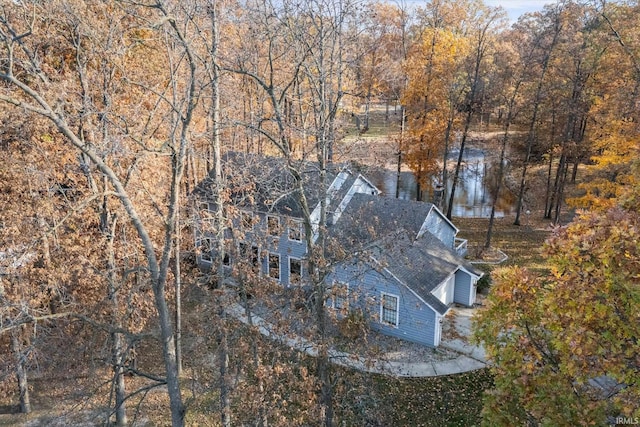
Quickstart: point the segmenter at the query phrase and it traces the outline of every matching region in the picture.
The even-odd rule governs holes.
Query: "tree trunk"
[[[459,178],[464,152],[467,137],[472,117],[472,113],[471,108],[468,112],[462,137],[460,147],[453,178],[452,181],[448,204],[447,207],[447,212],[446,216],[450,221],[452,217],[452,212],[455,196],[456,189]]]
[[[19,327],[16,331],[12,331],[11,335],[12,349],[15,358],[16,366],[16,376],[18,384],[20,407],[20,412],[26,414],[31,413],[31,407],[27,374],[26,363],[26,358],[25,356],[21,338],[25,332],[23,327]]]
[[[553,149],[549,153],[549,161],[547,171],[547,175],[545,197],[545,206],[543,216],[546,219],[550,218],[551,203],[552,203],[551,199],[552,195],[551,185],[553,166],[553,160],[554,158],[553,153]],[[549,212],[549,214],[546,213]]]
[[[399,199],[400,191],[401,166],[402,164],[402,150],[403,142],[405,127],[405,111],[404,106],[401,106],[401,121],[400,136],[398,141],[397,162],[396,186],[395,197]]]
[[[531,156],[533,136],[529,136],[527,140],[527,149],[522,171],[519,188],[517,202],[516,212],[516,216],[514,221],[514,225],[521,226],[520,219],[523,204],[524,194],[526,186],[526,178],[529,161]]]
[[[180,249],[180,244],[181,238],[179,212],[176,215],[175,239],[174,246],[174,274],[175,296],[175,334],[176,360],[178,375],[182,375],[183,370],[182,355],[182,321],[181,298],[181,272]]]
[[[242,303],[245,309],[245,315],[247,318],[247,323],[252,331],[254,328],[253,316],[247,295],[246,285],[247,281],[246,275],[241,272],[239,281],[240,285],[240,292]],[[258,416],[257,427],[268,427],[268,420],[266,414],[266,410],[264,402],[264,381],[261,375],[255,375],[258,382],[258,392],[261,397],[258,412]],[[258,349],[258,343],[256,338],[252,335],[251,344],[254,371],[257,373],[260,365],[260,357]]]
[[[228,377],[229,365],[229,353],[226,329],[226,315],[223,302],[220,308],[219,315],[220,321],[221,323],[219,329],[219,348],[218,346],[220,381],[220,401],[221,411],[220,413],[222,426],[227,427],[231,427],[231,410],[229,392],[229,381]]]
[[[333,427],[333,387],[331,379],[331,368],[328,351],[329,347],[327,329],[327,319],[324,304],[326,297],[326,285],[324,282],[325,272],[319,263],[313,263],[313,273],[314,287],[316,291],[316,318],[319,335],[319,350],[317,360],[317,369],[321,387],[320,394],[320,402],[324,427]],[[309,246],[312,252],[310,258],[322,260],[323,254],[320,252],[325,250],[325,237],[324,227],[319,227],[318,239],[315,245]],[[321,161],[321,169],[319,186],[326,195],[326,164]],[[322,197],[320,203],[320,224],[326,224],[326,198]],[[307,239],[308,246],[312,239]]]
[[[496,192],[493,198],[492,206],[490,215],[488,228],[485,242],[484,247],[486,249],[490,248],[493,228],[495,216],[495,211],[498,198],[502,187],[502,183],[504,175],[504,168],[506,148],[508,140],[508,133],[511,119],[510,116],[507,120],[507,124],[505,130],[503,138],[500,158],[499,163],[499,170],[498,174]],[[511,111],[508,115],[511,116]]]
[[[557,200],[557,196],[559,187],[561,173],[565,160],[565,154],[561,154],[556,168],[556,172],[553,185],[552,185],[550,194],[548,210],[545,214],[545,218],[552,219],[552,213],[554,210],[555,204]]]
[[[446,198],[446,192],[448,177],[448,172],[447,168],[448,160],[448,154],[450,146],[451,133],[453,126],[454,116],[450,115],[448,120],[447,125],[445,132],[444,143],[443,166],[442,175],[442,195],[439,204],[439,208],[444,211],[447,207]]]
[[[533,106],[533,114],[529,124],[527,139],[527,148],[520,183],[517,202],[516,215],[514,225],[520,225],[520,218],[523,205],[523,201],[526,184],[526,178],[528,166],[530,161],[533,143],[535,139],[535,127],[539,110],[540,104],[542,100],[542,90],[545,76],[548,68],[551,55],[557,43],[561,28],[559,15],[557,15],[554,25],[554,36],[543,59],[541,74],[538,80]]]
[[[367,132],[369,130],[370,112],[370,108],[371,100],[370,89],[369,92],[366,97],[365,102],[364,126],[363,133]]]
[[[559,225],[561,220],[561,213],[563,200],[564,189],[567,177],[568,171],[568,163],[565,159],[562,170],[561,174],[560,181],[556,195],[555,209],[554,214],[554,225]]]
[[[505,159],[510,127],[513,119],[516,99],[519,94],[519,89],[522,82],[522,78],[518,76],[518,80],[515,84],[513,93],[509,102],[507,116],[505,124],[500,157],[499,160],[499,166],[497,182],[496,192],[493,198],[491,211],[484,249],[490,248],[495,215],[495,210],[496,206],[502,186],[504,175]]]
[[[571,183],[575,184],[578,170],[579,164],[580,162],[578,157],[577,156],[573,164],[573,168],[571,178]]]
[[[103,211],[102,214],[106,219],[107,223],[107,228],[102,232],[107,233],[107,259],[108,297],[111,302],[112,318],[112,322],[114,329],[121,329],[122,325],[120,317],[120,312],[116,271],[116,266],[114,246],[114,242],[117,224],[117,217],[108,212],[106,196],[102,206]],[[113,387],[115,398],[114,412],[116,417],[116,424],[118,427],[127,425],[126,407],[125,403],[126,389],[124,377],[124,340],[121,332],[111,332],[111,350],[113,374]]]
[[[492,22],[496,19],[496,15],[491,15],[478,30],[478,41],[475,47],[475,52],[473,76],[470,89],[468,109],[460,146],[460,150],[452,183],[447,210],[447,218],[451,221],[453,204],[455,197],[456,188],[460,173],[462,160],[464,155],[464,151],[474,110],[474,105],[476,100],[480,78],[480,68],[486,52],[486,37]]]
[[[128,424],[125,401],[126,393],[126,387],[124,373],[124,347],[123,338],[121,333],[115,332],[111,334],[112,344],[112,359],[114,374],[114,379],[115,410],[116,425],[120,427]]]
[[[225,271],[224,266],[225,250],[225,232],[222,177],[220,126],[220,71],[218,63],[218,51],[220,40],[219,35],[218,14],[216,1],[210,0],[208,4],[208,12],[210,20],[212,42],[210,52],[211,69],[210,73],[211,87],[211,149],[213,155],[214,201],[216,208],[215,230],[217,250],[216,267],[217,285],[222,293],[220,312],[221,325],[219,329],[220,397],[220,412],[221,422],[224,427],[229,427],[231,423],[231,410],[229,394],[230,387],[228,378],[229,362],[229,354],[224,307],[226,303],[224,293]]]

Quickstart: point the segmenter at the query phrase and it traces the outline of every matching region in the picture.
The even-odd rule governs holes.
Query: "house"
[[[305,260],[307,249],[302,207],[299,202],[303,190],[310,210],[312,241],[318,238],[321,210],[324,205],[326,213],[327,256],[333,263],[325,282],[331,290],[325,305],[339,316],[350,310],[360,310],[367,316],[372,327],[382,333],[432,347],[440,345],[443,318],[454,303],[472,307],[475,301],[477,280],[482,276],[463,257],[466,251],[466,242],[455,237],[459,230],[432,204],[385,197],[354,165],[335,165],[326,172],[327,189],[323,192],[318,185],[320,173],[316,163],[300,161],[296,168],[303,182],[301,190],[280,158],[228,152],[224,160],[224,173],[230,192],[230,226],[226,234],[229,245],[223,263],[229,268],[242,261],[253,267],[257,273],[286,287],[304,286],[306,274]],[[198,264],[204,270],[211,269],[215,255],[212,236],[207,230],[207,219],[213,209],[209,195],[210,178],[203,180],[194,193],[199,209],[195,238]]]

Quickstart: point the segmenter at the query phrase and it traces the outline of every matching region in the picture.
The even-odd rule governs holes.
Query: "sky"
[[[507,12],[511,21],[515,22],[519,16],[525,13],[530,12],[538,11],[542,10],[544,5],[550,3],[555,3],[555,0],[484,0],[485,4],[492,6],[502,6]]]

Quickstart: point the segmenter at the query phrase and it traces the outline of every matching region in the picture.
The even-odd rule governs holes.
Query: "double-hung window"
[[[289,257],[289,283],[292,284],[298,285],[301,283],[302,273],[302,261],[297,258]]]
[[[267,231],[269,236],[273,236],[275,237],[279,236],[281,232],[280,227],[280,221],[279,217],[270,215],[267,215]]]
[[[332,294],[333,304],[333,308],[337,310],[347,310],[349,305],[349,284],[341,282],[337,282],[333,284]]]
[[[390,325],[394,326],[398,326],[399,318],[399,297],[392,294],[388,294],[383,292],[381,295],[380,312],[380,317],[381,323]]]
[[[212,262],[212,252],[213,244],[212,240],[208,238],[205,238],[200,240],[199,249],[201,261],[206,262]]]
[[[290,220],[288,223],[288,239],[292,241],[301,242],[303,234],[303,229],[302,222],[295,220]]]
[[[280,258],[279,254],[269,253],[268,258],[268,275],[272,278],[278,280],[280,279]]]

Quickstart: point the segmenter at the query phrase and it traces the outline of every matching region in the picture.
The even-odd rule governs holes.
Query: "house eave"
[[[417,293],[409,286],[392,273],[387,267],[383,267],[381,263],[376,259],[372,255],[368,257],[376,264],[382,267],[383,271],[386,273],[415,296],[418,300],[431,309],[434,313],[438,314],[442,313],[438,309],[434,307],[430,304],[421,296]],[[450,307],[443,303],[447,308],[445,312],[440,315],[445,315],[449,311]]]
[[[432,205],[432,206],[430,210],[435,210],[439,216],[443,218],[455,231],[455,236],[460,231],[446,216],[443,212],[438,209],[435,205]]]

